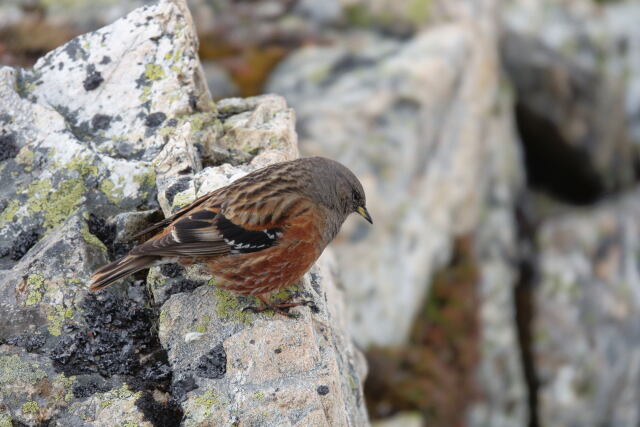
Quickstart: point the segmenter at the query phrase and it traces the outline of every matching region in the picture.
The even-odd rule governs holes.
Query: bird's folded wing
[[[214,208],[200,207],[183,216],[168,227],[163,233],[130,251],[132,255],[148,255],[176,257],[193,257],[245,253],[259,251],[274,245],[281,236],[281,228],[269,228],[258,230],[250,230],[232,222]]]
[[[206,194],[200,197],[190,204],[177,211],[172,215],[150,226],[135,234],[132,238],[137,238],[157,231],[165,227],[184,216],[186,214],[194,210],[203,205],[213,206],[218,204],[216,201],[218,195],[225,189],[222,188]]]

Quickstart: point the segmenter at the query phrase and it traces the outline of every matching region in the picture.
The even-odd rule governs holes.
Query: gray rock
[[[562,197],[576,198],[578,202],[588,202],[607,192],[627,187],[632,183],[640,135],[638,121],[640,106],[638,101],[640,61],[637,47],[640,42],[640,33],[636,24],[640,6],[634,1],[604,3],[585,0],[570,2],[546,0],[537,2],[516,1],[507,3],[501,11],[503,29],[501,51],[506,69],[517,91],[519,126],[524,135],[530,161],[539,165],[532,175],[532,179],[555,187]],[[578,182],[580,188],[562,187],[563,183]],[[567,162],[574,158],[571,168],[563,168],[561,162]]]
[[[240,91],[236,84],[235,84],[226,70],[214,61],[204,61],[202,65],[207,80],[207,84],[212,98],[216,100],[230,97],[239,96]]]
[[[238,422],[242,425],[366,425],[367,419],[360,383],[365,369],[362,357],[345,333],[346,327],[342,297],[336,287],[331,262],[325,258],[314,267],[299,289],[282,292],[280,298],[291,292],[314,301],[315,306],[296,309],[299,317],[294,320],[271,314],[255,314],[242,309],[257,304],[254,298],[236,297],[209,285],[201,286],[193,292],[174,295],[163,305],[160,317],[160,339],[169,352],[169,359],[174,371],[174,387],[190,384],[182,397],[185,414],[184,425],[198,425],[210,418],[226,424]],[[341,325],[342,329],[329,325]]]
[[[637,403],[640,398],[640,373],[638,369],[640,333],[638,318],[640,311],[640,289],[637,255],[640,248],[639,233],[640,193],[635,190],[617,199],[606,202],[591,211],[571,212],[549,220],[542,226],[537,241],[539,252],[537,267],[539,276],[536,282],[533,345],[539,384],[540,423],[546,425],[553,423],[571,426],[586,425],[636,425],[640,420],[640,413]]]

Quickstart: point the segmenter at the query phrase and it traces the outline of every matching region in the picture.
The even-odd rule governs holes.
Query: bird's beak
[[[371,224],[373,224],[372,218],[371,217],[366,208],[367,207],[361,206],[357,208],[356,212],[360,215]]]

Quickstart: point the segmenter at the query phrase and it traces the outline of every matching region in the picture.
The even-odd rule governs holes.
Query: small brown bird
[[[120,279],[150,266],[177,261],[184,265],[204,263],[212,275],[219,277],[218,286],[240,294],[257,296],[269,308],[291,307],[301,303],[282,303],[274,306],[269,303],[268,294],[295,283],[306,273],[337,234],[347,216],[355,211],[372,224],[371,218],[365,206],[365,195],[361,183],[351,171],[338,162],[320,157],[310,157],[276,164],[254,171],[229,185],[206,194],[166,219],[137,234],[141,235],[164,229],[144,243],[136,247],[126,256],[97,270],[91,278],[90,290],[99,290]]]

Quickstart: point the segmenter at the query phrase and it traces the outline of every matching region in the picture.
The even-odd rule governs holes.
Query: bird
[[[372,219],[366,207],[366,198],[362,185],[353,172],[339,162],[323,157],[306,157],[273,164],[254,171],[224,187],[209,192],[165,219],[139,232],[135,237],[155,234],[145,242],[133,248],[127,255],[95,271],[90,279],[89,290],[98,291],[140,270],[157,265],[177,262],[183,265],[204,264],[209,272],[217,278],[216,285],[237,294],[255,296],[264,304],[255,310],[272,309],[280,312],[284,309],[305,303],[282,301],[274,305],[269,299],[270,294],[294,284],[307,272],[338,233],[343,223],[351,213],[357,213],[373,225]]]

